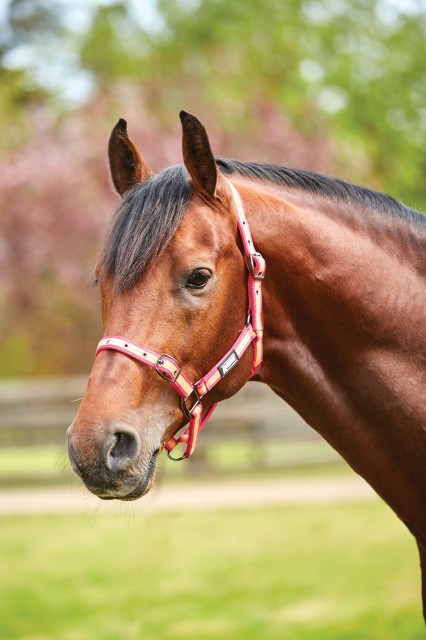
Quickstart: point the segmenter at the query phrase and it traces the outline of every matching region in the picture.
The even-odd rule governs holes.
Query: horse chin
[[[149,492],[153,485],[155,477],[155,466],[148,477],[146,477],[146,473],[137,486],[128,494],[122,497],[116,497],[123,501],[132,501],[141,498]]]
[[[128,493],[128,486],[124,489],[117,489],[113,491],[109,491],[107,495],[92,491],[100,498],[104,500],[112,500],[114,499],[124,501],[133,501],[142,497],[148,493],[152,487],[155,479],[156,464],[159,452],[157,449],[152,455],[145,472],[135,487]]]

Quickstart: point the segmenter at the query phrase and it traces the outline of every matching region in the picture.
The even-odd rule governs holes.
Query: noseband
[[[198,435],[207,423],[217,405],[213,404],[204,414],[202,403],[203,397],[223,378],[228,374],[239,361],[251,343],[253,343],[253,363],[250,377],[257,371],[263,359],[262,283],[265,273],[265,260],[255,249],[241,197],[235,187],[225,178],[231,189],[237,216],[238,228],[242,242],[248,270],[248,314],[246,324],[232,346],[223,358],[203,377],[194,383],[190,381],[174,358],[164,353],[159,354],[119,336],[106,336],[98,344],[96,355],[105,350],[115,350],[155,369],[161,378],[169,382],[179,395],[182,412],[189,421],[188,427],[177,437],[171,437],[165,445],[169,458],[175,461],[190,457],[195,449]],[[173,458],[170,453],[180,442],[186,445],[184,454],[178,458]]]

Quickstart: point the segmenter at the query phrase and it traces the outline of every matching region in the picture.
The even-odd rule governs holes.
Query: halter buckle
[[[248,258],[247,267],[254,280],[264,280],[265,276],[264,274],[265,273],[261,274],[260,273],[256,274],[255,269],[256,266],[253,259],[253,256],[255,256],[263,259],[261,254],[257,252],[256,253],[252,253],[248,254]]]
[[[189,395],[185,400],[183,396],[180,396],[180,403],[181,409],[183,413],[186,418],[191,419],[191,415],[195,408],[201,403],[202,399],[198,391],[197,387],[193,384],[193,389]],[[193,393],[196,399],[192,407],[188,409],[186,405],[186,401],[190,398]]]
[[[159,355],[154,367],[156,371],[160,377],[168,382],[175,383],[181,372],[181,368],[176,360],[171,356],[167,354],[163,353]],[[171,377],[159,369],[159,365],[164,364],[164,357],[171,361],[176,365],[176,371],[173,377]]]

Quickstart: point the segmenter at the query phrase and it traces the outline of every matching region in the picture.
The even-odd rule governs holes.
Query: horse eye
[[[210,278],[210,274],[206,271],[196,270],[189,277],[185,286],[186,288],[195,289],[201,289],[205,287],[207,283]]]

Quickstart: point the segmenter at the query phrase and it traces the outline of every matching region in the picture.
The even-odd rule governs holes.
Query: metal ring
[[[187,456],[186,452],[180,457],[176,458],[172,457],[171,453],[169,450],[165,450],[167,451],[167,455],[169,459],[175,462],[180,461],[181,461],[186,458],[187,458]]]

